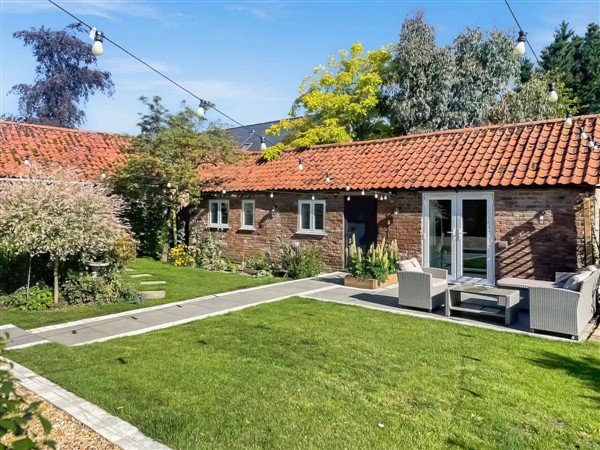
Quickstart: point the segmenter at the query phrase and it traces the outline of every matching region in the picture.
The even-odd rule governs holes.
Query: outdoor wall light
[[[91,49],[93,55],[98,56],[102,55],[104,53],[103,44],[104,34],[100,31],[98,31],[95,27],[90,30],[90,38],[95,41]]]
[[[539,223],[542,224],[544,223],[545,219],[545,215],[546,211],[544,210],[540,210],[536,215]]]
[[[557,102],[559,97],[556,91],[554,83],[550,83],[549,85],[549,89],[548,98],[550,102]]]

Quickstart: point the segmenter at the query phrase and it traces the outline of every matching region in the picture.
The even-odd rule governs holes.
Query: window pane
[[[310,204],[306,203],[302,203],[301,206],[301,229],[308,230],[310,229]]]
[[[228,223],[228,206],[227,202],[221,202],[221,224],[223,225],[227,225]]]
[[[315,222],[314,226],[316,231],[317,230],[324,231],[325,226],[324,224],[325,220],[324,213],[324,204],[315,204],[314,207],[314,212]]]
[[[214,202],[210,203],[210,223],[213,224],[218,224],[218,215],[219,205],[217,202]]]
[[[247,226],[249,227],[254,225],[254,204],[251,202],[245,202],[244,204],[243,219],[243,226]]]

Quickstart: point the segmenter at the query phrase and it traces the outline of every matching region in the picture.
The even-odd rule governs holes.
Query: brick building
[[[589,147],[590,140],[600,141],[600,115],[576,117],[570,127],[559,120],[455,130],[379,140],[328,145],[286,151],[280,159],[269,163],[250,153],[237,165],[200,167],[206,183],[203,200],[189,211],[192,234],[213,231],[225,242],[225,256],[237,262],[263,251],[271,258],[278,253],[281,243],[315,244],[322,248],[327,269],[343,269],[346,247],[353,233],[363,248],[382,238],[396,239],[404,257],[417,256],[425,265],[447,268],[454,278],[490,282],[505,276],[551,279],[556,271],[570,271],[597,258],[600,150]],[[124,161],[130,137],[114,134],[65,129],[0,121],[0,178],[20,178],[26,171],[25,161],[76,167],[87,180],[100,180],[102,172],[110,173]],[[588,137],[581,140],[581,126]]]
[[[282,243],[314,244],[322,248],[327,269],[344,268],[345,250],[353,233],[363,248],[382,238],[396,239],[404,257],[418,257],[426,266],[447,268],[454,279],[493,283],[504,276],[551,279],[556,271],[570,271],[597,259],[598,218],[597,187],[600,181],[600,150],[589,144],[591,140],[600,140],[600,115],[576,117],[571,127],[558,120],[446,131],[379,140],[326,145],[286,151],[277,161],[266,162],[257,155],[249,155],[240,164],[200,168],[206,182],[204,198],[191,222],[192,229],[214,231],[224,243],[225,256],[235,261],[255,256],[260,250],[273,257]],[[581,140],[581,126],[588,136]]]

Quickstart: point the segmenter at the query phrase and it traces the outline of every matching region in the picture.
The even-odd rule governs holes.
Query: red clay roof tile
[[[126,155],[124,150],[128,147],[131,137],[124,135],[61,128],[4,121],[0,121],[0,176],[10,178],[25,176],[27,168],[24,162],[27,157],[31,163],[36,163],[42,165],[55,164],[76,169],[82,178],[91,180],[99,179],[102,171],[110,173],[125,160]]]

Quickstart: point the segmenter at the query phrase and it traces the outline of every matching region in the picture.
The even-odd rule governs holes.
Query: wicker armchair
[[[447,270],[435,268],[422,268],[416,258],[405,260],[398,261],[398,291],[399,305],[401,306],[424,309],[430,312],[444,304],[445,300],[445,292],[448,286],[447,279]]]
[[[573,339],[580,339],[587,325],[594,316],[596,308],[596,290],[600,275],[600,271],[596,270],[587,278],[582,281],[578,291],[568,289],[544,287],[531,287],[529,291],[530,297],[530,327],[532,331],[538,330],[561,334],[571,335]]]

